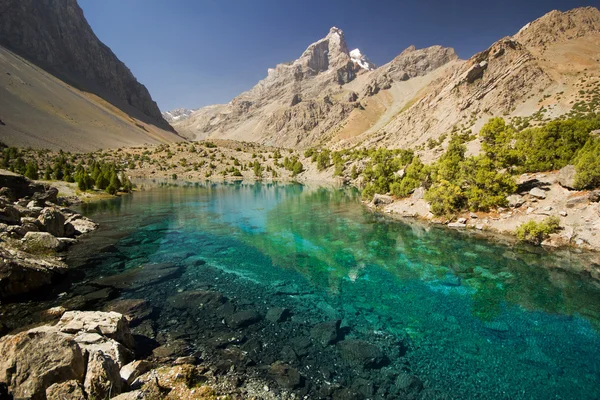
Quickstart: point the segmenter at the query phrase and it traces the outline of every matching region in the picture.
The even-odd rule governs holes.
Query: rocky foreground
[[[77,236],[95,230],[98,226],[90,220],[64,206],[69,200],[58,198],[58,190],[48,185],[35,183],[21,176],[5,171],[0,172],[0,300],[22,295],[47,287],[67,272],[67,266],[58,255],[77,240]]]

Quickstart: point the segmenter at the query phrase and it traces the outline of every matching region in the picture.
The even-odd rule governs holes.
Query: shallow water
[[[502,245],[449,230],[393,221],[364,209],[355,191],[296,185],[238,184],[198,184],[185,187],[155,188],[106,202],[90,205],[83,211],[103,227],[74,252],[72,262],[86,264],[87,279],[113,274],[149,262],[185,262],[188,267],[181,276],[138,292],[121,294],[125,297],[145,297],[160,309],[167,296],[208,286],[258,308],[284,304],[293,308],[296,322],[314,323],[339,318],[351,337],[401,343],[408,347],[406,354],[387,354],[394,361],[377,374],[395,375],[394,369],[406,368],[419,377],[437,398],[600,399],[600,284],[581,271],[590,261],[586,254],[550,253],[535,247]],[[157,321],[160,332],[178,329],[177,316],[163,316]],[[93,254],[85,253],[100,241],[114,246]],[[396,398],[389,392],[380,392],[380,397]],[[301,371],[307,361],[298,360],[296,365]],[[193,264],[201,258],[207,264]],[[336,372],[326,378],[335,381]]]

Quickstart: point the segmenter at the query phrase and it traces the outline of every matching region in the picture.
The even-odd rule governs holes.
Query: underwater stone
[[[369,343],[361,340],[347,340],[339,343],[338,345],[342,358],[351,364],[359,365],[365,368],[379,368],[387,365],[389,361],[380,348],[375,345]]]
[[[277,362],[271,366],[269,370],[269,374],[277,383],[280,387],[288,389],[293,389],[298,387],[302,385],[302,378],[299,372],[294,368],[286,364],[279,362]]]
[[[177,309],[212,308],[218,308],[225,304],[227,299],[221,294],[214,291],[198,290],[196,291],[187,291],[179,293],[167,299],[168,304],[172,307]]]
[[[290,317],[291,313],[289,309],[280,307],[274,307],[270,309],[269,309],[266,315],[266,318],[268,321],[273,323],[282,322],[286,320]]]
[[[122,290],[137,290],[148,286],[153,285],[172,278],[179,274],[183,268],[170,263],[163,263],[161,264],[147,264],[134,268],[123,273],[96,280],[92,283],[98,286],[107,287],[111,287]]]
[[[330,321],[317,325],[312,328],[310,333],[312,340],[317,342],[324,346],[335,344],[340,338],[340,334],[339,327],[340,329],[341,320],[333,320],[335,321]]]
[[[228,326],[235,329],[240,328],[246,327],[255,323],[259,322],[262,318],[260,314],[254,310],[244,310],[246,311],[241,311],[234,314],[227,318],[226,321]]]

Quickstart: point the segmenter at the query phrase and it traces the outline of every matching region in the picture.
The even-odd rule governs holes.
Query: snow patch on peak
[[[360,50],[358,48],[353,50],[349,53],[352,61],[356,63],[362,68],[366,70],[374,70],[376,67],[368,58],[367,56],[362,54]]]

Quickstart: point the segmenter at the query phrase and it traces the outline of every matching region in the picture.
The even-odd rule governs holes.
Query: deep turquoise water
[[[342,319],[351,336],[388,338],[407,344],[408,352],[385,372],[403,363],[440,397],[460,399],[600,399],[600,284],[583,271],[591,266],[593,254],[545,251],[539,248],[493,242],[449,230],[395,221],[364,209],[355,191],[306,186],[258,183],[254,184],[198,184],[185,187],[156,188],[86,207],[85,212],[103,227],[85,246],[93,247],[93,241],[112,242],[122,256],[118,258],[94,254],[97,261],[89,276],[106,276],[146,262],[205,260],[207,264],[188,267],[184,274],[161,287],[124,296],[135,297],[143,294],[159,307],[169,295],[206,285],[207,268],[218,268],[233,277],[221,286],[217,277],[209,284],[233,297],[236,286],[244,289],[245,301],[275,305],[283,297],[274,294],[283,284],[301,289],[290,297],[299,300],[295,314],[309,318]]]

